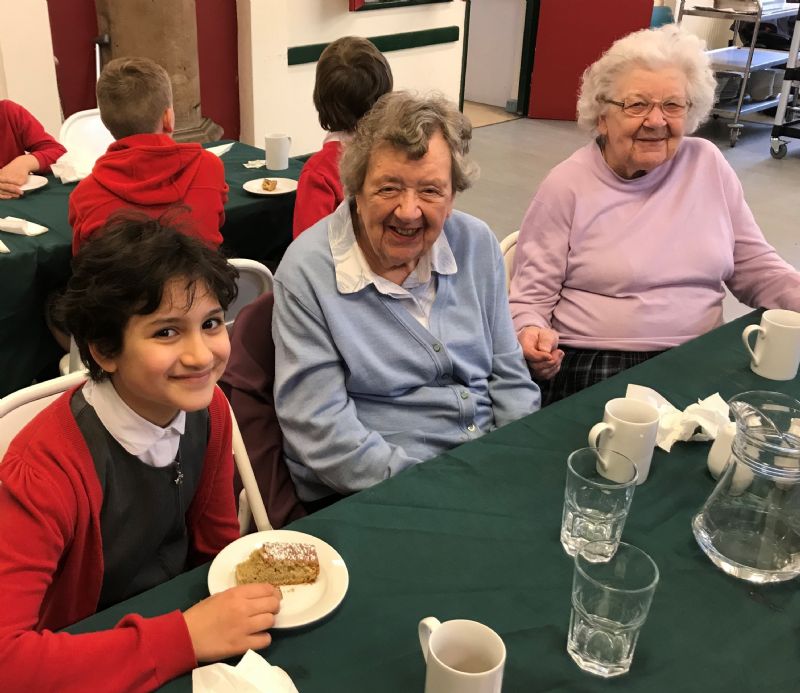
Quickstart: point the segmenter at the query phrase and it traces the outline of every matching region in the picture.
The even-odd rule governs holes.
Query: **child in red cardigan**
[[[225,220],[224,209],[228,191],[221,159],[194,142],[178,143],[172,139],[175,123],[171,84],[168,73],[158,64],[148,58],[117,58],[104,67],[97,84],[97,101],[102,121],[116,140],[96,162],[91,174],[79,183],[70,195],[68,219],[73,231],[73,255],[106,220],[109,214],[123,208],[130,208],[157,217],[170,208],[179,206],[192,223],[187,225],[188,231],[216,249],[222,242],[221,228]]]
[[[16,198],[22,195],[21,185],[25,183],[29,173],[49,171],[51,165],[67,150],[45,131],[41,123],[23,107],[10,100],[0,100],[0,199]]]
[[[349,140],[360,118],[370,110],[379,97],[393,89],[393,77],[387,60],[370,41],[364,38],[348,36],[338,39],[327,46],[321,55],[316,67],[316,79],[313,98],[321,126],[328,132],[321,150],[309,158],[302,169],[298,184],[293,223],[293,238],[333,212],[344,199],[338,166],[343,144]]]
[[[12,442],[0,466],[0,691],[149,691],[194,668],[198,662],[220,659],[267,646],[281,597],[271,585],[243,585],[212,596],[187,609],[147,619],[132,613],[108,631],[76,635],[56,631],[210,559],[238,536],[233,488],[231,425],[228,404],[215,383],[224,371],[230,348],[222,312],[236,295],[235,271],[223,258],[200,242],[152,219],[118,219],[100,232],[73,260],[74,274],[58,307],[89,369],[90,381],[60,397],[31,421]]]

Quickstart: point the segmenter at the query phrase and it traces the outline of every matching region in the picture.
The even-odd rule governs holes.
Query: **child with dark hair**
[[[344,198],[338,167],[343,144],[350,139],[360,118],[370,110],[379,97],[393,89],[393,77],[387,60],[375,46],[365,38],[348,36],[338,39],[327,46],[321,55],[316,67],[316,79],[313,97],[320,124],[328,133],[324,141],[322,150],[311,156],[302,169],[298,184],[293,223],[294,238],[334,211]]]
[[[29,173],[49,171],[51,164],[66,152],[65,148],[46,132],[40,122],[22,106],[10,100],[0,100],[0,199],[16,198],[22,195],[21,185],[25,183]]]
[[[70,195],[68,219],[73,231],[73,255],[89,237],[104,224],[110,214],[126,207],[157,217],[172,207],[180,206],[192,224],[186,228],[194,235],[216,249],[222,242],[221,228],[225,221],[224,207],[228,192],[222,160],[196,142],[176,142],[171,138],[176,125],[170,77],[164,68],[150,59],[138,57],[124,57],[110,61],[103,69],[96,87],[97,101],[102,121],[116,140],[96,162],[91,174],[79,183]]]
[[[231,351],[222,312],[236,295],[236,270],[203,243],[153,219],[119,218],[109,223],[73,259],[73,275],[58,308],[89,369],[90,380],[59,398],[31,421],[12,442],[0,466],[0,691],[79,690],[146,691],[194,668],[198,661],[216,660],[267,646],[281,596],[271,585],[243,585],[202,600],[184,612],[177,611],[152,618],[128,614],[110,631],[76,635],[53,632],[169,579],[195,565],[208,561],[238,536],[234,494],[230,412],[227,401],[216,385]]]

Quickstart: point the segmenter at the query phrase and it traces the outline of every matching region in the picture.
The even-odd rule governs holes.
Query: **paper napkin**
[[[290,677],[281,669],[270,664],[254,651],[248,650],[235,667],[222,663],[197,668],[192,673],[193,693],[298,693]]]
[[[627,386],[626,397],[646,401],[657,408],[660,416],[656,442],[657,446],[668,452],[676,441],[706,441],[715,439],[721,428],[729,422],[729,407],[717,392],[689,406],[681,412],[661,395],[651,388],[631,384]]]
[[[48,228],[42,225],[19,218],[9,216],[4,218],[0,219],[0,231],[28,236],[36,236],[46,232]]]
[[[252,169],[250,168],[266,168],[266,159],[261,159],[259,160],[251,160],[243,164],[246,168]]]
[[[66,184],[80,180],[88,176],[91,172],[95,162],[96,161],[89,156],[80,157],[72,152],[67,152],[51,165],[51,169],[54,175],[58,176],[62,183]]]
[[[232,148],[234,143],[232,142],[230,143],[206,148],[206,150],[220,157],[226,153]]]
[[[1,241],[0,242],[0,253],[10,253],[10,249]]]

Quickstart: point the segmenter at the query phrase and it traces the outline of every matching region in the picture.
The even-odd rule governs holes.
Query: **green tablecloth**
[[[10,249],[10,254],[0,254],[0,397],[27,385],[45,369],[53,366],[62,353],[47,328],[44,319],[44,304],[48,293],[65,284],[69,276],[71,251],[71,229],[67,220],[68,197],[75,185],[63,185],[51,175],[49,185],[15,200],[0,200],[0,217],[15,216],[48,226],[49,232],[31,238],[0,232],[0,238]],[[275,267],[290,241],[295,195],[259,196],[247,193],[241,188],[245,181],[267,175],[297,179],[305,159],[290,159],[289,170],[269,173],[263,169],[247,169],[241,165],[246,161],[264,157],[263,150],[236,142],[232,149],[223,156],[226,180],[230,188],[229,199],[225,207],[226,222],[222,229],[225,251],[229,256],[255,259]]]
[[[661,580],[629,674],[613,681],[602,681],[580,671],[565,652],[573,565],[558,542],[567,454],[585,445],[589,427],[601,418],[605,401],[623,395],[628,382],[654,387],[680,408],[717,391],[725,398],[749,389],[772,389],[800,397],[800,382],[771,382],[752,375],[739,335],[744,326],[759,319],[755,313],[572,397],[290,525],[326,540],[341,553],[350,571],[350,590],[339,610],[322,623],[297,631],[276,632],[267,659],[287,670],[301,693],[406,693],[423,690],[424,668],[416,633],[418,620],[426,616],[476,619],[499,631],[508,648],[504,692],[607,691],[705,693],[784,693],[800,691],[800,599],[797,582],[760,588],[732,578],[715,568],[696,545],[689,522],[714,487],[705,467],[709,443],[677,443],[669,455],[657,449],[648,481],[637,489],[623,538],[649,552],[660,567]],[[68,629],[74,633],[106,628],[131,610],[148,616],[186,607],[206,595],[204,566]],[[191,691],[189,675],[167,684],[164,691]]]

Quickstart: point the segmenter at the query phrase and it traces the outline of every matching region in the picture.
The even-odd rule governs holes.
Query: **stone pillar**
[[[176,118],[175,140],[205,142],[219,139],[222,135],[222,128],[201,113],[195,0],[95,0],[99,33],[109,35],[110,43],[102,49],[103,64],[118,57],[148,57],[166,68],[172,82],[174,107]]]

